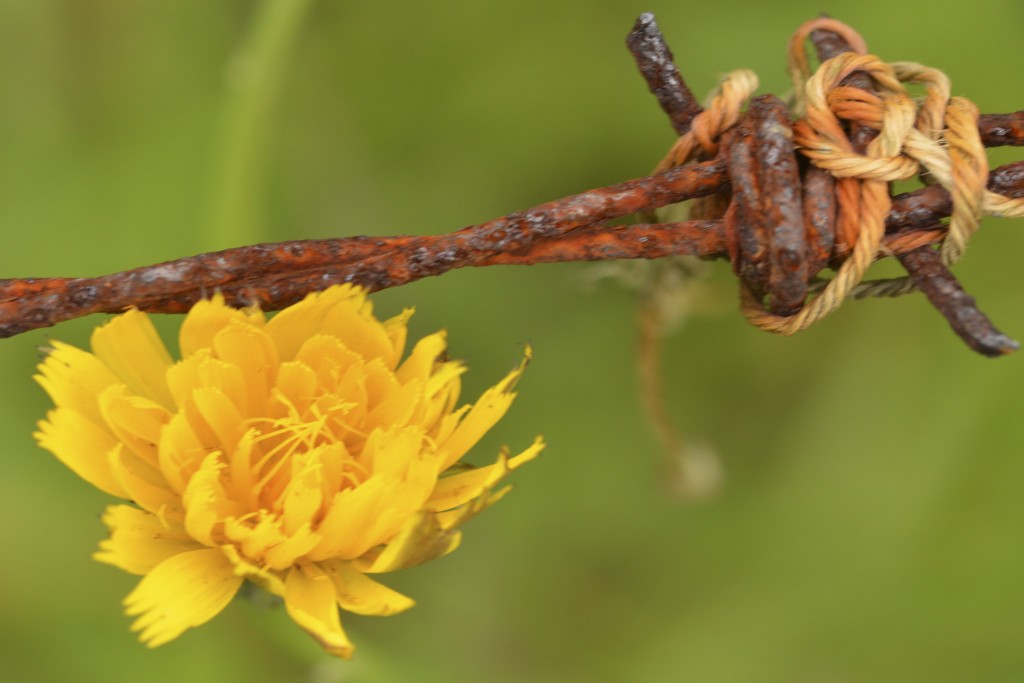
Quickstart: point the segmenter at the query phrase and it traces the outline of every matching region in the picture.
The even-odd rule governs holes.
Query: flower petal
[[[188,551],[202,548],[181,526],[169,523],[156,515],[127,505],[114,505],[107,508],[102,520],[111,531],[110,537],[100,542],[99,549],[93,556],[95,560],[113,565],[133,574],[145,574],[170,557]]]
[[[310,338],[324,331],[324,322],[331,308],[336,305],[343,305],[359,308],[365,301],[365,290],[349,285],[343,285],[338,287],[332,287],[324,291],[312,293],[301,301],[277,313],[267,324],[267,331],[276,343],[282,361],[293,360],[301,346]]]
[[[343,340],[346,346],[356,352],[367,362],[380,358],[389,369],[393,369],[397,366],[398,355],[386,328],[373,314],[372,303],[364,297],[358,306],[353,298],[330,306],[323,322],[323,332]]]
[[[129,389],[132,393],[152,399],[169,409],[173,409],[173,403],[166,381],[166,373],[172,362],[165,346],[156,331],[148,315],[135,309],[131,309],[93,331],[91,342],[94,353]]]
[[[280,498],[282,527],[286,534],[296,533],[301,528],[311,526],[315,518],[319,519],[322,510],[323,498],[323,468],[320,460],[321,450],[330,446],[316,447],[309,453],[293,456],[293,468],[296,469]]]
[[[158,470],[122,444],[118,444],[108,455],[111,469],[118,482],[127,493],[126,497],[147,511],[180,521],[185,516],[179,495],[171,489]]]
[[[331,578],[315,565],[311,565],[304,567],[292,567],[285,578],[285,603],[288,613],[295,622],[321,644],[328,653],[348,659],[353,655],[354,648],[342,629],[338,610],[335,586]]]
[[[398,361],[404,353],[407,337],[408,329],[408,322],[414,313],[414,308],[406,308],[399,314],[383,322],[384,329],[391,342],[392,350],[392,354],[389,359],[389,365],[393,370],[397,365]]]
[[[414,600],[370,578],[361,572],[356,570],[347,562],[331,562],[321,565],[334,581],[338,605],[347,611],[363,615],[387,616],[399,613],[408,609],[415,605]]]
[[[172,489],[180,493],[184,491],[189,481],[205,459],[212,451],[198,437],[190,424],[186,414],[179,412],[173,416],[162,431],[159,446],[159,468]]]
[[[419,340],[410,356],[396,371],[395,376],[401,384],[422,383],[423,401],[412,419],[417,424],[423,427],[435,441],[447,439],[459,420],[455,419],[449,421],[441,418],[452,411],[459,395],[461,383],[459,377],[467,370],[462,363],[455,361],[439,361],[445,349],[445,332],[439,332]],[[450,428],[446,431],[441,430],[445,422],[450,422]]]
[[[522,464],[536,457],[545,446],[539,437],[531,446],[510,460],[504,452],[500,454],[497,462],[491,465],[443,477],[438,482],[430,499],[426,504],[426,509],[438,511],[451,509],[463,504],[489,490],[510,472]]]
[[[442,527],[436,514],[428,512],[421,512],[410,518],[404,527],[387,545],[378,555],[359,559],[353,563],[354,568],[364,573],[383,573],[414,566],[450,553],[459,546],[461,539],[461,532]]]
[[[361,357],[336,337],[324,334],[319,334],[308,337],[295,354],[295,361],[305,365],[314,371],[320,384],[334,392],[339,379],[348,369],[361,367],[364,363]]]
[[[245,385],[243,400],[237,403],[240,410],[246,417],[264,414],[270,389],[276,381],[276,377],[279,361],[276,347],[268,334],[259,327],[234,320],[229,325],[215,335],[213,342],[215,351],[218,358],[239,368]]]
[[[460,507],[436,513],[437,520],[440,527],[445,530],[455,529],[504,498],[511,489],[512,485],[507,485],[497,490],[489,490]]]
[[[451,411],[458,399],[461,388],[460,376],[466,372],[466,366],[458,361],[448,361],[437,366],[427,382],[426,393],[428,397],[440,400],[445,411]]]
[[[285,592],[284,582],[279,572],[271,572],[250,562],[244,558],[234,546],[226,545],[221,547],[221,549],[234,566],[234,573],[238,576],[248,580],[271,594],[283,597]]]
[[[223,451],[227,453],[234,451],[245,430],[243,418],[237,406],[226,393],[217,388],[210,387],[193,390],[192,397],[193,404],[198,414],[210,429],[215,436],[216,442]]]
[[[371,411],[364,418],[363,428],[370,431],[377,428],[386,429],[395,426],[401,427],[410,423],[417,408],[421,408],[423,400],[423,391],[422,382],[415,381],[401,386],[397,385],[387,392]]]
[[[384,502],[395,485],[378,476],[368,480],[357,487],[343,490],[336,494],[328,506],[328,510],[319,527],[320,542],[309,554],[310,559],[317,561],[335,558],[349,559],[357,557],[376,544],[375,539],[369,537],[367,532],[374,519],[383,515]]]
[[[282,533],[278,516],[264,510],[248,515],[224,519],[224,533],[227,539],[238,549],[242,556],[253,562],[264,565],[264,557],[268,549],[276,547],[286,541],[287,537]]]
[[[120,498],[128,498],[128,494],[110,470],[108,455],[118,442],[108,430],[100,427],[73,409],[59,407],[49,412],[46,419],[38,423],[39,430],[33,434],[38,444],[55,455],[63,464],[92,485],[105,492]]]
[[[190,400],[194,391],[201,388],[212,388],[223,392],[237,405],[244,405],[246,388],[241,369],[236,365],[213,357],[208,349],[202,349],[188,358],[177,363],[168,370],[167,379],[172,396],[178,406],[183,406]]]
[[[468,451],[507,411],[515,396],[511,389],[519,379],[531,355],[527,348],[526,356],[520,365],[495,386],[488,389],[472,407],[445,442],[438,447],[447,452],[443,468],[447,468],[463,457]]]
[[[50,396],[56,406],[69,408],[79,413],[89,420],[100,426],[104,423],[95,398],[107,387],[113,384],[119,384],[120,380],[93,354],[58,341],[52,341],[52,350],[38,368],[39,372],[34,378]]]
[[[227,306],[221,293],[217,291],[211,299],[198,301],[191,309],[182,324],[179,334],[179,344],[182,358],[187,359],[199,350],[212,347],[215,335],[234,321],[259,327],[264,325],[264,314],[255,307],[240,310]]]
[[[438,475],[437,462],[424,448],[422,431],[412,428],[373,433],[364,448],[364,455],[374,474],[357,487],[341,491],[331,502],[319,530],[323,540],[309,556],[315,560],[332,558],[351,559],[361,556],[374,546],[389,541],[424,504],[432,491]]]
[[[138,616],[131,628],[140,632],[140,640],[149,647],[156,647],[172,640],[189,628],[201,625],[220,613],[236,594],[243,579],[234,573],[232,563],[219,548],[206,548],[181,553],[169,557],[148,573],[124,601],[126,614],[130,616]]]
[[[184,524],[190,535],[204,545],[211,546],[217,545],[217,536],[224,518],[241,516],[245,512],[237,502],[228,498],[221,479],[221,474],[226,467],[218,451],[208,456],[188,483],[183,495],[183,501],[186,512]]]
[[[282,570],[294,565],[299,559],[307,555],[320,541],[320,536],[307,525],[287,536],[284,541],[268,549],[265,554],[264,561],[267,568],[273,570]]]
[[[297,415],[303,414],[312,402],[317,388],[317,378],[315,373],[307,364],[297,361],[290,361],[281,364],[273,393],[274,399],[271,403],[271,417],[280,417],[292,410]]]
[[[126,386],[121,384],[115,384],[108,387],[93,400],[98,403],[106,424],[119,440],[146,462],[154,466],[158,465],[158,447],[161,431],[172,416],[168,410],[151,399],[130,394]]]
[[[416,379],[423,380],[426,384],[426,396],[431,399],[467,371],[465,365],[458,361],[440,361],[446,347],[446,332],[440,331],[420,340],[415,346],[411,354],[396,371],[395,375],[400,383],[407,383]]]

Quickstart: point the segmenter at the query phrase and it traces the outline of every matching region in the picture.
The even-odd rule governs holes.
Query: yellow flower
[[[57,342],[35,377],[56,403],[35,435],[40,444],[95,487],[136,505],[110,505],[103,518],[112,533],[94,557],[144,578],[125,600],[126,614],[137,617],[132,627],[149,647],[161,645],[220,613],[246,579],[283,598],[289,615],[330,653],[348,658],[354,649],[341,627],[338,608],[359,614],[388,615],[408,609],[414,602],[367,576],[418,564],[455,550],[461,537],[456,527],[504,494],[492,489],[511,469],[536,456],[543,446],[540,439],[514,458],[502,453],[493,465],[468,470],[458,461],[506,411],[526,361],[472,404],[456,409],[464,366],[444,358],[445,333],[426,336],[402,362],[410,310],[383,322],[374,317],[363,289],[344,285],[316,293],[267,320],[258,309],[232,310],[220,296],[195,304],[179,330],[182,360],[173,362],[147,315],[133,309],[94,331],[91,353]]]

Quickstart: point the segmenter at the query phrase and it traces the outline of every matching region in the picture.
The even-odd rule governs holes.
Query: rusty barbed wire
[[[463,267],[622,259],[654,259],[683,254],[730,259],[743,285],[748,306],[765,305],[768,316],[798,316],[821,289],[817,275],[824,267],[842,269],[857,239],[844,219],[844,185],[793,146],[788,107],[779,99],[762,95],[727,125],[694,127],[694,120],[704,112],[683,79],[652,15],[639,18],[627,41],[641,71],[678,136],[696,135],[699,152],[668,157],[670,167],[645,177],[587,191],[448,234],[426,236],[358,237],[254,245],[194,256],[92,278],[27,278],[0,280],[0,336],[6,337],[96,312],[116,313],[133,306],[149,312],[180,313],[216,290],[231,304],[277,310],[313,291],[347,281],[378,291]],[[927,287],[926,283],[957,283],[944,264],[937,267],[921,254],[946,240],[950,228],[940,221],[955,212],[957,204],[946,187],[932,185],[888,199],[892,207],[882,215],[884,231],[861,258],[870,261],[891,255],[901,259],[913,279],[971,347],[990,356],[1012,351],[1016,344],[993,328],[969,296],[939,296],[951,287]],[[873,80],[855,68],[838,85],[846,89],[830,106],[845,107],[843,120],[852,143],[865,148],[875,130],[859,121],[876,97]],[[837,21],[820,19],[802,26],[824,62],[862,44],[855,31]],[[977,137],[985,146],[1024,145],[1024,111],[1007,114],[983,114],[977,117]],[[612,220],[707,196],[699,221],[607,225]],[[1024,161],[993,169],[984,186],[1011,202],[1024,198]]]

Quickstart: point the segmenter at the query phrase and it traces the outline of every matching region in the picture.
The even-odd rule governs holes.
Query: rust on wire
[[[1014,146],[1024,146],[1024,109],[1010,114],[981,114],[978,125],[983,144],[987,147]]]
[[[786,105],[773,95],[762,95],[752,100],[747,114],[734,131],[726,151],[733,194],[731,207],[726,216],[726,230],[735,234],[737,250],[734,266],[740,276],[757,295],[768,297],[768,309],[779,315],[792,315],[804,305],[808,291],[807,254],[798,165],[792,143],[792,130]]]
[[[952,328],[972,349],[985,356],[996,357],[1019,350],[1019,344],[995,328],[987,316],[978,309],[973,298],[966,292],[944,264],[938,251],[926,246],[898,255],[898,259],[907,269],[917,286],[938,309],[950,312],[946,315]]]
[[[577,194],[451,233],[433,236],[357,237],[330,240],[304,240],[248,246],[195,256],[93,278],[0,279],[0,337],[6,337],[94,313],[117,313],[133,306],[152,313],[183,313],[202,298],[219,289],[229,304],[240,306],[258,304],[266,311],[278,310],[299,300],[309,292],[348,282],[362,285],[373,291],[393,287],[462,267],[490,265],[490,259],[532,248],[537,241],[557,239],[581,227],[713,193],[725,182],[724,163],[712,160]],[[566,254],[564,260],[592,260],[581,254]]]
[[[702,107],[686,84],[675,63],[673,55],[664,38],[655,20],[654,14],[649,12],[640,15],[627,38],[627,46],[650,90],[669,119],[671,124],[677,135],[682,136],[688,132],[693,118],[702,111]]]
[[[94,278],[29,278],[0,280],[0,337],[8,337],[93,313],[118,313],[132,306],[153,313],[183,313],[203,297],[220,290],[231,305],[244,306],[257,303],[267,311],[278,310],[300,299],[305,293],[343,282],[356,282],[377,290],[466,266],[508,265],[643,258],[654,259],[683,254],[712,258],[729,256],[726,233],[723,220],[623,226],[584,225],[555,237],[539,238],[510,250],[483,248],[473,258],[437,258],[437,254],[458,247],[460,233],[438,236],[356,237],[260,244],[193,256]],[[940,242],[946,231],[933,225],[952,211],[948,192],[936,185],[896,196],[887,223],[886,249],[895,253],[911,239],[916,246]],[[727,184],[724,164],[707,162],[694,168],[700,172],[684,176],[681,184],[692,183],[696,191],[683,194],[696,197]],[[525,215],[557,220],[580,194],[464,230],[471,233],[481,227],[523,222]],[[1014,192],[1024,195],[1024,162],[1015,162],[994,171],[988,184],[1008,195]],[[633,181],[634,188],[664,182],[663,175],[677,169]],[[613,212],[631,213],[628,207],[644,205],[635,196]]]
[[[686,254],[730,260],[748,293],[772,316],[796,316],[809,301],[809,286],[823,269],[842,267],[857,240],[856,202],[848,201],[857,180],[836,177],[795,151],[789,112],[780,100],[769,95],[754,98],[737,123],[715,140],[701,160],[625,182],[590,190],[448,234],[426,236],[354,237],[246,246],[90,278],[33,278],[0,280],[0,336],[6,337],[93,313],[115,313],[133,306],[150,312],[179,313],[218,290],[231,305],[277,310],[329,285],[352,282],[376,291],[465,267],[622,259],[655,259]],[[1012,351],[1013,343],[989,324],[931,247],[944,241],[949,230],[939,221],[952,213],[955,205],[947,189],[934,185],[893,197],[877,257],[897,255],[915,283],[971,347],[983,353]],[[678,136],[690,134],[697,116],[707,116],[684,81],[652,14],[639,17],[626,41],[643,76]],[[818,19],[801,27],[797,64],[807,64],[801,41],[809,37],[823,61],[849,50],[866,51],[858,33],[833,19]],[[977,134],[986,146],[1024,145],[1024,113],[980,115]],[[993,169],[986,185],[1005,200],[1024,199],[1024,161]],[[873,96],[874,84],[867,74],[854,72],[832,93],[850,113]],[[699,197],[715,197],[691,217],[703,219],[670,223],[651,218],[655,209]],[[863,149],[877,133],[872,126],[854,120],[844,123],[851,146]],[[608,225],[608,221],[637,213],[649,221],[638,225]]]

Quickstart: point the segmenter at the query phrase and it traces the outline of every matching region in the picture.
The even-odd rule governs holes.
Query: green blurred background
[[[584,288],[587,265],[463,270],[375,296],[382,314],[416,304],[415,334],[448,328],[452,354],[470,362],[467,399],[495,381],[532,345],[536,353],[513,409],[476,455],[486,461],[502,442],[521,449],[539,432],[551,445],[541,458],[515,474],[513,495],[469,525],[462,549],[445,559],[386,579],[419,602],[409,613],[386,619],[345,616],[344,623],[359,649],[353,663],[331,662],[281,612],[238,601],[214,621],[153,652],[136,644],[119,604],[136,579],[88,558],[105,532],[99,517],[108,501],[34,446],[30,433],[48,402],[31,380],[38,347],[52,337],[83,345],[100,316],[0,342],[0,375],[6,394],[0,425],[7,446],[0,472],[3,560],[0,564],[0,677],[12,681],[694,681],[699,682],[1024,681],[1024,356],[988,361],[968,351],[921,296],[853,303],[795,338],[777,338],[749,327],[738,312],[729,266],[716,263],[697,316],[667,341],[664,377],[671,414],[684,429],[714,445],[725,470],[724,487],[709,503],[673,499],[659,480],[661,455],[636,396],[633,294],[611,285]],[[1024,108],[1024,5],[1013,0],[927,4],[872,0],[832,6],[795,0],[755,3],[607,0],[586,2],[428,3],[277,2],[259,29],[260,2],[0,0],[0,277],[100,274],[244,242],[348,235],[441,232],[647,172],[671,142],[671,132],[624,50],[623,39],[639,11],[654,10],[694,91],[706,93],[724,71],[747,66],[760,71],[763,92],[785,92],[784,50],[788,35],[803,21],[825,10],[858,27],[877,55],[940,67],[986,112]],[[1023,221],[988,220],[957,272],[988,313],[1010,334],[1024,338]],[[247,91],[255,73],[280,87]],[[1021,156],[1003,149],[991,155],[998,164]]]

